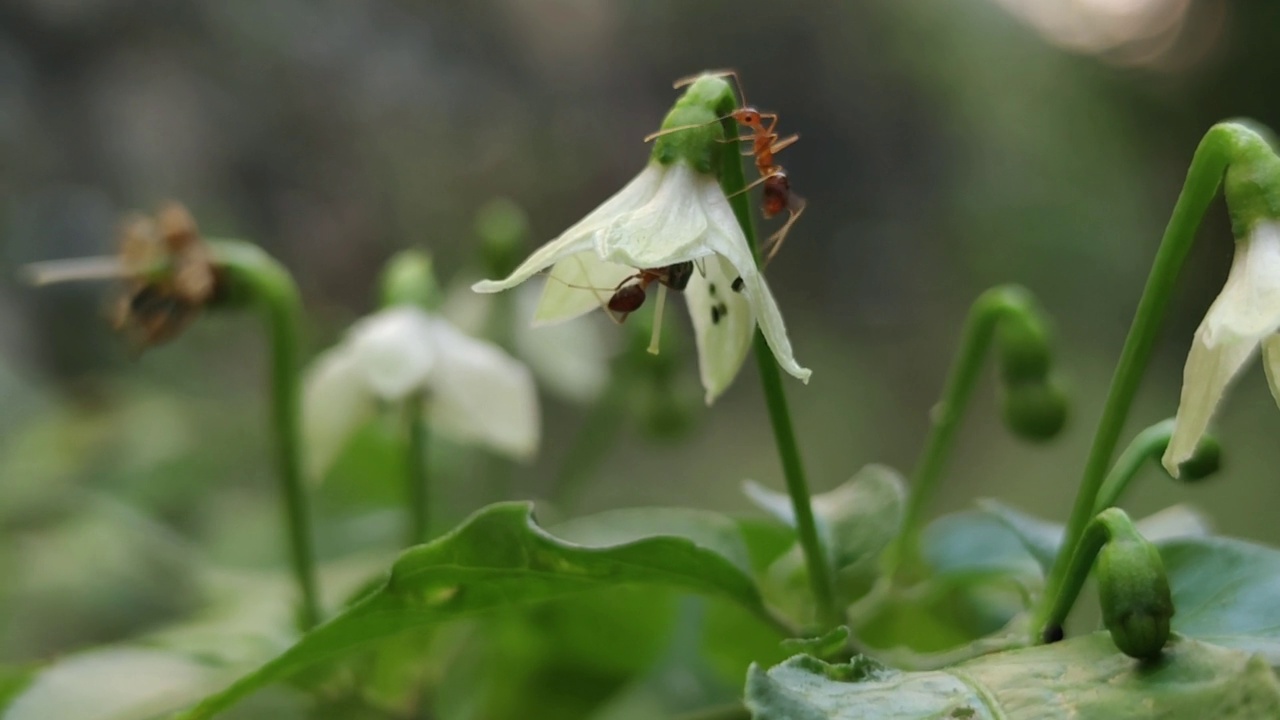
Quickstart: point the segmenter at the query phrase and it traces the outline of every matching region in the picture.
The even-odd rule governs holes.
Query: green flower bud
[[[1104,622],[1118,648],[1127,655],[1139,659],[1150,659],[1158,657],[1169,636],[1170,622],[1174,609],[1169,585],[1158,550],[1153,544],[1133,531],[1115,535],[1104,545],[1098,555],[1095,568]]]
[[[412,305],[425,310],[434,310],[441,304],[441,292],[434,276],[433,263],[429,254],[421,250],[409,249],[401,252],[391,258],[384,268],[380,282],[381,302],[384,307],[399,305]]]
[[[1044,326],[1028,315],[1010,315],[998,326],[997,343],[999,351],[999,365],[1002,379],[1009,384],[1033,383],[1042,381],[1048,376],[1051,362],[1048,333]]]
[[[1055,437],[1065,425],[1068,414],[1068,401],[1065,393],[1057,382],[1050,378],[1042,382],[1014,384],[1005,388],[1002,397],[1002,413],[1007,426],[1018,436],[1031,441],[1044,441]]]
[[[475,223],[475,230],[479,239],[482,263],[488,276],[506,276],[518,266],[524,255],[526,240],[529,234],[529,225],[527,216],[523,209],[512,201],[504,198],[498,198],[487,203],[478,211]]]
[[[1204,436],[1200,441],[1193,456],[1179,465],[1180,473],[1178,479],[1185,481],[1192,482],[1204,479],[1218,472],[1221,468],[1221,446],[1215,439],[1209,436]]]

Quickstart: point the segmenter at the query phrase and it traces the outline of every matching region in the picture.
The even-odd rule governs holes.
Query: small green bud
[[[1171,619],[1174,609],[1170,588],[1159,553],[1155,546],[1135,532],[1113,536],[1099,552],[1095,568],[1104,622],[1118,648],[1127,655],[1139,659],[1150,659],[1158,656],[1169,637]]]
[[[506,198],[497,198],[485,204],[478,212],[475,223],[475,230],[480,241],[481,259],[488,277],[505,277],[518,266],[524,255],[526,241],[529,235],[529,225],[527,215],[519,205]]]
[[[1220,124],[1213,129],[1224,128],[1233,136],[1233,154],[1223,180],[1223,192],[1232,222],[1233,232],[1238,241],[1246,239],[1260,222],[1269,222],[1280,218],[1280,160],[1271,144],[1270,134],[1262,128],[1248,124],[1232,122]]]
[[[1217,440],[1206,435],[1201,440],[1197,446],[1193,456],[1179,465],[1180,474],[1178,480],[1193,482],[1204,479],[1218,472],[1221,468],[1221,447]]]
[[[1002,379],[1007,383],[1013,384],[1038,382],[1046,378],[1050,370],[1051,358],[1048,334],[1043,325],[1026,316],[1010,316],[999,325],[997,340],[999,351],[999,365]]]
[[[385,266],[380,281],[381,302],[384,307],[399,305],[411,305],[427,310],[435,310],[441,304],[441,292],[435,279],[431,257],[425,251],[410,249],[401,252],[392,257]]]
[[[1024,383],[1007,386],[1002,395],[1002,411],[1005,422],[1013,433],[1024,439],[1032,441],[1044,441],[1055,437],[1064,427],[1067,419],[1069,403],[1065,393],[1052,377],[1042,382]]]

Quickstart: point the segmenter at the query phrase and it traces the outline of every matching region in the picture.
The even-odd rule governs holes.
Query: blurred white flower
[[[487,294],[513,288],[546,268],[552,268],[534,317],[538,325],[563,321],[607,305],[614,288],[642,270],[662,270],[685,262],[696,266],[683,290],[691,313],[699,356],[700,372],[708,404],[731,383],[745,359],[757,320],[781,368],[806,383],[811,372],[796,363],[780,312],[757,267],[750,248],[715,175],[698,171],[681,157],[664,164],[653,159],[635,179],[559,237],[540,248],[504,280],[478,282],[472,289]]]
[[[412,306],[402,305],[382,310],[353,324],[343,342],[321,354],[306,372],[303,399],[303,430],[308,442],[309,470],[316,477],[323,476],[352,433],[374,412],[377,401],[401,402],[422,390],[430,429],[454,440],[478,444],[519,459],[529,458],[536,452],[541,430],[536,390],[528,369],[495,345],[468,336],[443,319]]]
[[[1197,331],[1185,366],[1183,385],[1173,433],[1162,462],[1170,474],[1177,477],[1179,465],[1191,458],[1227,388],[1245,365],[1261,348],[1268,380],[1273,395],[1280,404],[1280,306],[1280,222],[1266,221],[1257,224],[1249,234],[1237,242],[1233,262],[1225,286],[1208,311]]]
[[[516,356],[528,364],[537,379],[547,390],[568,401],[584,404],[592,402],[602,393],[610,378],[609,362],[613,352],[612,345],[601,331],[600,323],[590,322],[566,323],[534,328],[533,321],[538,303],[538,288],[523,284],[516,291],[512,338],[513,349]],[[440,314],[468,334],[479,335],[488,327],[496,308],[493,298],[471,292],[469,284],[451,289],[447,294]]]

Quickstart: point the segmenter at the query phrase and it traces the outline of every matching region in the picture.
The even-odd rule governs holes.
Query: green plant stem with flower
[[[777,362],[762,332],[756,328],[753,345],[767,408],[769,413],[789,495],[792,501],[798,538],[803,551],[818,618],[826,627],[842,624],[845,620],[843,611],[837,606],[830,562],[819,538],[808,485]],[[759,266],[759,248],[747,192],[742,160],[737,155],[737,143],[728,143],[721,169],[721,184]],[[738,133],[736,123],[730,118],[722,121],[725,137],[734,137]]]
[[[1205,136],[1196,150],[1184,185],[1162,239],[1118,363],[1084,469],[1082,481],[1067,525],[1063,544],[1047,579],[1044,593],[1033,613],[1032,631],[1035,642],[1039,642],[1046,624],[1054,614],[1072,567],[1072,558],[1079,550],[1086,527],[1094,515],[1098,497],[1135,396],[1148,363],[1175,284],[1208,206],[1216,196],[1231,163],[1272,152],[1266,140],[1257,130],[1236,121],[1216,124]]]
[[[311,520],[302,472],[302,443],[300,429],[300,323],[302,312],[300,296],[296,285],[286,269],[256,245],[237,241],[209,241],[219,271],[225,279],[227,302],[252,307],[262,315],[271,344],[271,415],[276,444],[278,474],[288,530],[290,562],[301,597],[299,624],[305,630],[317,625],[321,617],[316,577]]]

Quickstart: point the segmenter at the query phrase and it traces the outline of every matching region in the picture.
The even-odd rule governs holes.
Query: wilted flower
[[[1197,331],[1185,366],[1183,385],[1173,433],[1162,461],[1168,471],[1177,478],[1179,466],[1192,456],[1226,390],[1247,362],[1261,349],[1272,394],[1280,404],[1280,305],[1280,223],[1269,220],[1258,223],[1236,243],[1235,255],[1225,286],[1208,311]]]
[[[693,84],[668,115],[664,128],[685,127],[689,129],[658,138],[649,164],[625,187],[554,240],[540,248],[504,280],[479,282],[472,288],[478,292],[499,292],[516,286],[547,268],[551,269],[534,319],[541,324],[571,319],[598,307],[608,307],[616,289],[656,282],[685,294],[695,331],[703,385],[709,403],[729,385],[746,357],[757,321],[781,368],[806,382],[811,373],[795,361],[782,318],[717,178],[720,159],[732,145],[723,143],[723,131],[716,119],[734,102],[730,87],[720,78],[704,77]]]
[[[304,428],[311,454],[309,472],[321,476],[339,453],[349,436],[374,412],[377,401],[396,402],[420,400],[426,403],[428,422],[432,430],[460,442],[472,442],[516,458],[530,458],[537,450],[540,432],[539,408],[534,384],[527,368],[491,343],[469,337],[444,320],[413,306],[403,305],[387,308],[354,324],[341,344],[321,354],[306,373],[303,403]]]

